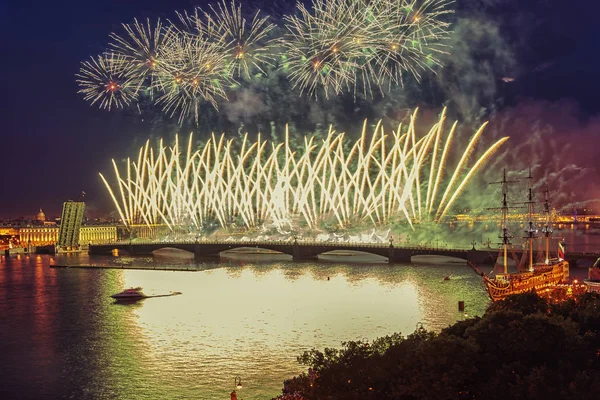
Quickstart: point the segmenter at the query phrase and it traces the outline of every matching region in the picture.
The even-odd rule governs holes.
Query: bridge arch
[[[216,242],[212,243],[200,242],[195,250],[197,256],[218,256],[222,253],[228,252],[233,253],[237,252],[241,253],[245,252],[240,250],[244,249],[246,253],[265,254],[269,254],[269,252],[274,252],[278,254],[294,255],[292,244],[288,243],[266,242]]]
[[[368,245],[339,243],[335,244],[336,243],[329,244],[314,243],[309,246],[296,246],[294,257],[297,258],[318,258],[318,256],[333,252],[342,252],[346,253],[353,252],[368,254],[389,258],[390,252],[389,247],[384,247]]]
[[[225,252],[229,250],[233,250],[246,249],[248,252],[253,251],[257,253],[267,250],[273,252],[281,254],[293,255],[293,250],[291,244],[266,243],[231,243],[228,249],[223,250],[220,252]],[[269,254],[266,251],[265,254]]]
[[[195,255],[194,252],[189,249],[183,249],[173,246],[165,246],[152,251],[152,255],[156,257],[176,258],[185,259],[194,258]]]
[[[366,251],[362,250],[361,251],[340,249],[341,250],[331,250],[318,254],[317,256],[319,260],[328,261],[353,262],[364,262],[368,263],[379,262],[389,262],[389,257],[384,255]],[[370,259],[361,259],[358,257],[370,257]]]
[[[449,255],[427,254],[416,254],[411,257],[411,262],[416,263],[430,264],[439,263],[465,263],[467,260],[467,254],[465,253],[464,257],[456,255]]]

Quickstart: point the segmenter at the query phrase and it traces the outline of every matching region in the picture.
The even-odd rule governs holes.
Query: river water
[[[0,392],[5,399],[120,399],[228,399],[237,376],[244,382],[238,399],[268,399],[280,393],[284,380],[307,369],[295,360],[304,351],[312,348],[339,347],[343,340],[369,340],[395,332],[412,333],[419,322],[430,330],[438,330],[468,316],[481,315],[489,302],[480,278],[466,264],[433,258],[427,263],[391,265],[362,256],[330,257],[328,261],[294,263],[282,257],[269,257],[238,254],[217,262],[199,262],[169,259],[73,256],[22,256],[2,257],[0,261]],[[142,286],[146,295],[158,295],[180,290],[180,296],[151,298],[127,305],[116,304],[109,296],[131,286]],[[143,268],[186,267],[194,271],[167,271],[140,269],[50,268],[54,265],[124,265]],[[456,309],[459,299],[466,302],[466,315]]]

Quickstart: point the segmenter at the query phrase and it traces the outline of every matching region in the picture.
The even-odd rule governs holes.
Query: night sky
[[[110,201],[97,173],[106,169],[113,157],[117,159],[128,156],[131,136],[140,135],[147,129],[141,119],[117,112],[108,112],[88,105],[77,92],[75,77],[81,61],[100,53],[107,47],[109,33],[119,28],[122,22],[129,22],[134,18],[174,17],[174,10],[192,9],[196,2],[188,1],[152,1],[130,0],[100,1],[54,1],[12,1],[10,5],[0,2],[0,36],[3,58],[0,68],[2,79],[2,90],[9,95],[0,100],[0,142],[4,171],[0,179],[3,195],[0,201],[0,218],[35,214],[41,206],[48,216],[59,215],[63,201],[79,198],[81,191],[86,191],[86,201],[90,210],[98,206],[103,210],[110,210]]]
[[[109,33],[135,18],[175,18],[175,10],[191,10],[202,1],[175,1],[135,0],[63,1],[23,1],[0,2],[1,87],[3,95],[0,101],[0,147],[3,169],[1,178],[0,218],[34,214],[41,206],[48,216],[58,216],[62,201],[79,198],[81,191],[85,191],[91,217],[113,210],[97,173],[110,170],[110,158],[118,159],[131,155],[133,138],[147,137],[148,124],[134,113],[108,112],[88,105],[77,92],[75,77],[81,61],[106,49]],[[597,11],[583,4],[593,5],[595,1],[578,1],[570,5],[558,0],[520,1],[508,0],[501,13],[495,13],[495,18],[505,18],[505,31],[519,47],[518,79],[506,94],[513,104],[525,98],[552,102],[568,100],[574,105],[575,120],[585,126],[595,120],[600,110],[600,81],[597,70],[600,59],[600,37],[594,22]],[[459,7],[481,7],[504,3],[499,0],[458,1]],[[545,26],[534,34],[520,35],[520,29],[530,30],[539,25]],[[525,37],[530,43],[519,42]]]

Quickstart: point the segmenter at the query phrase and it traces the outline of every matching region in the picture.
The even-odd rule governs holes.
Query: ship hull
[[[600,293],[600,282],[596,281],[584,280],[584,283],[587,287],[587,292],[598,293]]]
[[[553,287],[560,283],[566,283],[569,279],[569,266],[568,262],[563,260],[550,265],[544,265],[534,266],[534,272],[519,273],[503,275],[499,275],[495,278],[489,278],[484,276],[484,280],[489,295],[493,302],[505,299],[508,295],[523,293],[531,291],[539,291]]]

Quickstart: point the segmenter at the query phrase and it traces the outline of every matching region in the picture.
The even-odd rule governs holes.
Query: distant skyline
[[[151,133],[169,136],[177,129],[171,123],[159,134],[155,125],[133,112],[107,112],[88,105],[77,92],[75,76],[82,61],[103,51],[108,43],[110,32],[135,19],[175,18],[175,10],[188,10],[214,2],[198,1],[116,0],[47,2],[33,0],[0,4],[0,44],[3,50],[3,61],[0,65],[1,86],[4,95],[0,100],[0,150],[4,167],[0,179],[3,195],[0,199],[0,219],[35,214],[41,207],[48,216],[59,216],[63,201],[79,198],[81,192],[85,190],[88,216],[101,216],[113,211],[112,203],[98,176],[98,172],[110,172],[110,158],[118,160],[134,155],[141,144]],[[587,150],[600,144],[596,130],[586,128],[598,126],[600,106],[600,80],[597,75],[600,45],[594,22],[598,5],[590,1],[589,8],[565,6],[563,2],[535,0],[527,3],[507,0],[502,12],[494,17],[506,21],[507,32],[513,29],[512,43],[524,49],[530,46],[536,50],[528,56],[522,56],[519,61],[525,68],[514,68],[519,74],[515,82],[506,83],[503,95],[515,105],[523,99],[574,104],[572,119],[586,127],[575,131],[595,135],[592,139],[586,136]],[[536,43],[520,43],[519,29],[531,30],[544,23],[554,27],[556,35],[526,36]],[[494,0],[457,0],[457,7],[487,7],[498,2]],[[590,157],[584,168],[593,169],[600,167],[600,162]],[[266,1],[247,1],[242,3],[265,8]],[[571,152],[578,151],[578,137],[573,133]],[[202,127],[195,130],[205,133],[211,127]]]

